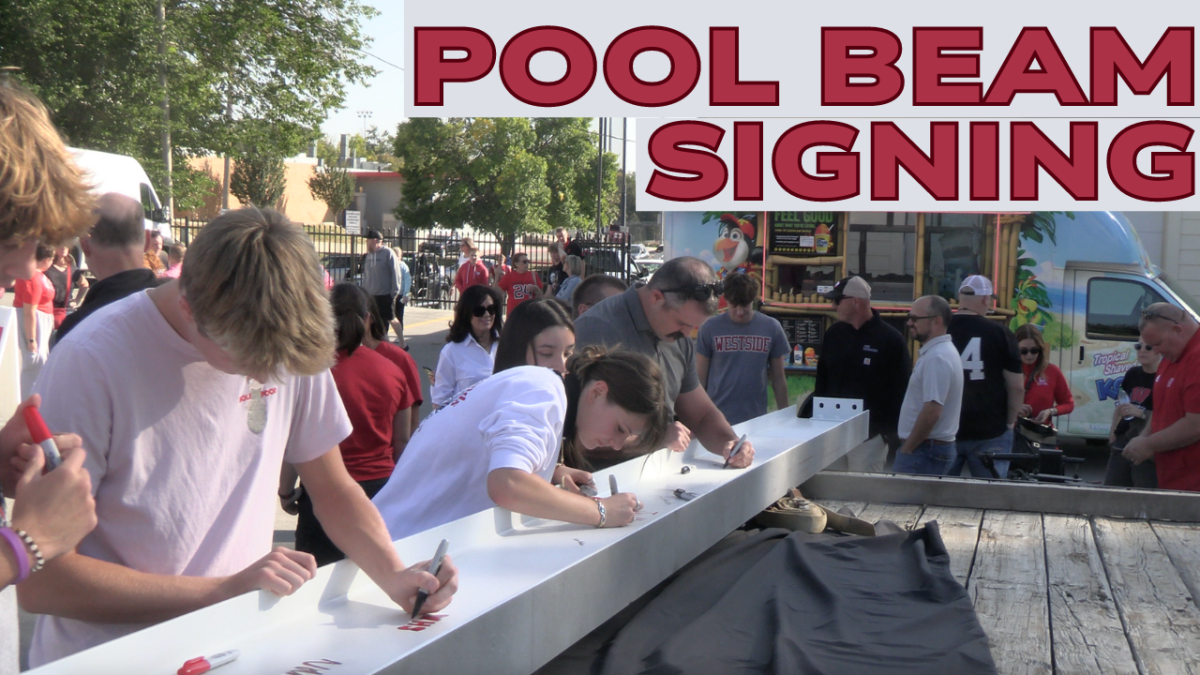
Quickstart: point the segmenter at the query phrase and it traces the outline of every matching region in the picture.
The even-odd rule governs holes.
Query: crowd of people
[[[306,233],[277,212],[250,207],[225,213],[204,226],[186,248],[176,243],[163,255],[161,236],[145,230],[141,203],[118,194],[92,196],[38,99],[14,87],[0,86],[0,283],[15,282],[22,356],[22,406],[0,431],[0,485],[17,506],[0,517],[0,588],[16,585],[22,606],[39,616],[29,662],[36,666],[258,588],[286,596],[314,577],[318,566],[349,557],[405,611],[425,591],[427,612],[447,607],[458,587],[458,570],[448,557],[435,575],[400,560],[392,541],[498,505],[524,515],[598,527],[626,527],[644,504],[631,492],[591,498],[592,471],[665,447],[680,453],[693,441],[735,469],[754,463],[753,441],[740,442],[732,426],[790,403],[785,364],[791,345],[779,321],[755,310],[762,281],[738,272],[720,278],[709,263],[693,257],[672,258],[641,287],[586,269],[581,248],[560,230],[550,248],[555,265],[544,279],[532,271],[525,251],[485,266],[473,241],[464,237],[456,282],[459,295],[430,389],[433,412],[423,419],[418,366],[403,347],[403,308],[412,280],[400,254],[369,230],[361,284],[331,284]],[[912,303],[907,328],[921,345],[914,368],[903,336],[872,307],[870,284],[860,277],[843,278],[829,293],[838,320],[825,332],[814,395],[860,398],[871,413],[868,438],[833,468],[881,472],[892,448],[895,472],[1003,477],[1007,468],[989,455],[1010,451],[1019,418],[1045,424],[1073,410],[1070,392],[1036,326],[1013,332],[987,317],[995,299],[991,281],[977,274],[962,281],[956,313],[942,296],[923,296]],[[1196,320],[1179,308],[1159,303],[1142,313],[1137,369],[1126,375],[1123,403],[1114,410],[1109,478],[1113,484],[1200,490],[1200,351]],[[56,436],[63,464],[52,471],[22,420],[27,407],[37,407]],[[298,516],[295,549],[269,547],[277,505]],[[78,265],[63,246],[77,239],[95,280],[79,300]],[[0,601],[0,656],[15,631],[15,615]]]

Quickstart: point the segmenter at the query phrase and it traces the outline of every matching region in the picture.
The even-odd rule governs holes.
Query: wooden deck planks
[[[1123,619],[1140,672],[1150,675],[1200,674],[1200,611],[1163,545],[1148,522],[1095,518],[1094,525],[1096,540],[1106,568],[1114,599]],[[1170,527],[1160,527],[1165,533]]]
[[[1151,525],[1191,595],[1193,602],[1200,606],[1200,525],[1175,523],[1152,522]]]
[[[1041,514],[989,511],[984,514],[974,563],[970,576],[968,590],[982,626],[989,637],[989,645],[999,673],[1021,675],[1052,672],[1051,644],[1042,520]]]
[[[1135,673],[1137,669],[1096,545],[1089,520],[1085,517],[1045,514],[1043,518],[1055,672],[1061,675],[1119,674]]]
[[[848,508],[852,515],[856,517],[868,506],[867,502],[857,501],[829,500],[823,499],[812,500],[817,502],[826,508],[839,513],[844,508]]]
[[[969,576],[976,549],[983,512],[982,510],[934,506],[927,506],[918,521],[918,526],[923,526],[928,522],[937,520],[942,540],[950,556],[951,573],[960,584],[967,586]]]
[[[920,505],[892,504],[877,504],[873,503],[864,508],[858,517],[872,523],[887,519],[905,530],[911,530],[916,526],[924,507]]]

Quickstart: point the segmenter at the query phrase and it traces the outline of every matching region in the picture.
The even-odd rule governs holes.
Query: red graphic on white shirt
[[[277,393],[277,388],[270,388],[262,390],[261,394],[263,398]],[[239,403],[242,403],[251,400],[251,394],[244,394],[239,397]]]

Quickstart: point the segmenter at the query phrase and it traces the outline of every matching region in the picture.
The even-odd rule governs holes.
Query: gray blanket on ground
[[[987,640],[964,588],[951,576],[948,557],[935,522],[917,530],[871,538],[826,536],[766,529],[684,570],[620,630],[599,667],[605,675],[651,674],[726,675],[738,673],[803,674],[933,674],[996,673]]]

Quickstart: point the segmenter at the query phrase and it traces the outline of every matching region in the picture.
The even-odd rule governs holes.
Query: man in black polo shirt
[[[959,309],[950,322],[949,333],[962,361],[964,378],[960,423],[956,439],[957,454],[946,475],[958,476],[966,463],[973,477],[993,478],[980,459],[980,454],[986,452],[1007,453],[1012,451],[1013,430],[1024,395],[1022,368],[1015,335],[1002,323],[985,318],[994,305],[994,290],[991,281],[982,275],[973,275],[965,278],[959,290]],[[995,467],[998,478],[1006,478],[1009,461],[995,461]]]
[[[115,193],[106,193],[97,200],[96,211],[98,219],[86,235],[80,238],[80,245],[89,269],[97,280],[90,287],[78,309],[65,318],[52,338],[51,347],[55,346],[77,325],[100,308],[138,292],[157,287],[162,280],[144,265],[145,229],[142,203],[129,197]]]
[[[654,358],[663,371],[668,404],[678,421],[669,431],[666,446],[681,452],[687,447],[693,434],[707,450],[726,459],[739,437],[699,383],[692,332],[716,312],[723,286],[708,263],[694,257],[680,257],[667,261],[645,285],[608,298],[593,306],[576,320],[576,352],[591,344],[628,348]],[[607,465],[630,458],[618,448],[588,453],[588,460]],[[730,466],[740,468],[750,466],[755,450],[748,440],[730,462]]]
[[[899,331],[886,323],[872,307],[870,286],[859,276],[843,278],[832,291],[822,295],[834,302],[838,320],[825,333],[818,362],[814,395],[860,399],[870,413],[869,438],[827,467],[831,470],[863,472],[883,472],[891,439],[895,439],[900,408],[906,392],[911,369],[911,360],[904,338]]]

